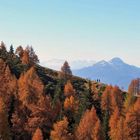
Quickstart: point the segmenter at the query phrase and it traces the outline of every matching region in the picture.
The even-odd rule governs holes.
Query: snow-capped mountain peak
[[[93,65],[99,65],[104,66],[108,64],[108,62],[104,60],[102,60],[98,62]]]
[[[109,63],[114,64],[124,64],[123,60],[117,57],[114,58],[109,61]]]
[[[115,85],[117,85],[123,87],[125,89],[127,89],[129,84],[130,84],[131,80],[135,79],[136,78],[140,77],[140,68],[138,67],[133,66],[128,64],[124,62],[119,58],[115,57],[109,61],[100,61],[95,64],[88,67],[86,67],[72,72],[76,75],[84,78],[88,78],[87,77],[93,80],[99,79],[104,83]]]

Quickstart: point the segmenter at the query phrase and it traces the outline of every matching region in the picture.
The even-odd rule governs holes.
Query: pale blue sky
[[[107,60],[117,56],[122,58],[127,62],[135,65],[140,66],[140,0],[0,0],[0,40],[3,40],[8,46],[12,43],[15,47],[20,44],[24,46],[28,44],[33,46],[38,54],[41,61],[44,61],[49,59],[56,58],[71,60],[76,59],[89,59],[98,60],[105,59]]]

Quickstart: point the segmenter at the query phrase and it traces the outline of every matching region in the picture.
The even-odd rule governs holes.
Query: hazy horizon
[[[139,7],[140,1],[125,0],[123,1],[119,0],[115,1],[109,0],[108,1],[102,0],[101,1],[95,0],[72,0],[68,1],[62,0],[58,1],[56,0],[52,1],[46,0],[35,1],[31,0],[20,1],[16,0],[11,1],[7,0],[4,1],[0,0],[1,4],[0,7],[1,11],[0,14],[1,21],[0,26],[1,24],[0,40],[4,41],[8,48],[12,43],[15,48],[19,45],[23,45],[24,48],[27,45],[32,45],[38,55],[41,62],[56,58],[57,59],[64,59],[69,61],[74,60],[93,60],[97,61],[102,60],[109,60],[115,57],[119,57],[126,62],[133,65],[140,66],[139,56],[140,48],[140,17],[139,13],[140,11]]]

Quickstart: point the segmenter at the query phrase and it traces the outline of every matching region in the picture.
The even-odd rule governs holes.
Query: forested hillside
[[[0,139],[3,140],[140,140],[140,98],[134,96],[135,91],[139,92],[140,79],[133,80],[130,85],[128,93],[121,90],[116,86],[106,85],[102,83],[85,79],[79,77],[73,76],[68,62],[63,63],[60,71],[53,70],[40,66],[38,57],[32,47],[28,46],[24,48],[20,46],[14,49],[12,45],[10,46],[10,50],[8,50],[3,42],[0,45],[0,121]]]

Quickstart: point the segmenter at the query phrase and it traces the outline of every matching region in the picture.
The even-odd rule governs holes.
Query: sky
[[[108,60],[114,57],[120,57],[126,62],[133,65],[140,66],[140,10],[140,0],[0,0],[0,40],[4,41],[8,48],[12,43],[14,47],[21,45],[25,47],[28,45],[32,45],[39,57],[40,61],[46,61],[53,58],[60,59],[64,59],[69,61],[74,60],[94,60],[98,61],[103,59]]]

